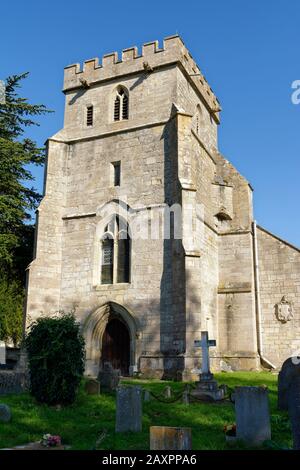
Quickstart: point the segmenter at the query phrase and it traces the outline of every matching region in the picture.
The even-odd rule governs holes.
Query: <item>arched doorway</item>
[[[123,306],[115,302],[110,301],[97,308],[88,315],[83,325],[83,334],[85,339],[86,361],[85,374],[88,376],[97,377],[98,373],[104,362],[102,356],[104,335],[107,325],[113,320],[118,320],[123,324],[119,327],[124,331],[124,326],[127,330],[124,336],[129,334],[130,352],[129,367],[127,373],[132,374],[134,369],[137,370],[139,358],[141,354],[141,331],[138,319],[133,313]],[[117,338],[113,333],[113,338]]]
[[[120,369],[122,375],[126,376],[129,375],[130,357],[130,335],[127,326],[117,318],[109,320],[104,331],[102,341],[101,363],[103,367],[105,362],[109,362],[114,369]]]

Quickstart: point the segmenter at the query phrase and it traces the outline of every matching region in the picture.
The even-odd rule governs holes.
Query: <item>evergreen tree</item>
[[[31,261],[32,255],[33,236],[32,213],[36,208],[41,198],[40,194],[28,184],[35,179],[30,170],[30,164],[39,165],[44,164],[45,149],[38,147],[36,143],[23,135],[27,128],[38,123],[34,121],[34,117],[42,115],[50,111],[43,105],[31,105],[27,99],[19,96],[18,91],[21,85],[21,81],[27,77],[28,73],[8,77],[6,81],[5,102],[0,105],[0,285],[0,330],[0,339],[14,338],[19,335],[12,331],[12,323],[16,323],[16,312],[20,312],[21,296],[24,284],[26,265]],[[3,305],[5,301],[4,291],[7,291],[7,303]],[[20,331],[19,323],[16,327],[16,331]],[[10,314],[14,322],[7,318]]]

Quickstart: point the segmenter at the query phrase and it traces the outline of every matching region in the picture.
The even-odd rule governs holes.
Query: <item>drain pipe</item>
[[[254,275],[255,283],[255,289],[256,311],[256,318],[257,336],[258,352],[260,357],[261,363],[271,369],[276,369],[276,366],[270,362],[267,358],[264,357],[263,352],[262,329],[261,311],[260,292],[259,266],[258,261],[258,257],[257,234],[257,228],[256,221],[253,221],[253,235],[254,261],[254,265],[255,277]]]

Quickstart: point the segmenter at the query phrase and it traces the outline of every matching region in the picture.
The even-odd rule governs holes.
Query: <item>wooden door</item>
[[[117,319],[112,319],[107,325],[103,336],[102,347],[102,352],[101,359],[102,365],[106,362],[110,362],[114,369],[120,369],[122,375],[129,375],[130,355],[130,338],[128,330],[124,323]]]

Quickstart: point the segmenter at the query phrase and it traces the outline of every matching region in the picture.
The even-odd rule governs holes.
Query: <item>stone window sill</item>
[[[116,284],[104,284],[94,285],[93,288],[94,290],[99,291],[108,290],[113,291],[117,291],[127,289],[129,288],[131,284],[129,283],[118,283]]]

